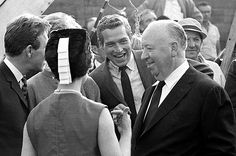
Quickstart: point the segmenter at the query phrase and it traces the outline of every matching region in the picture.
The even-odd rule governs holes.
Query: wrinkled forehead
[[[187,36],[187,38],[200,38],[201,40],[201,34],[199,32],[191,31],[187,31],[189,30],[185,31]]]

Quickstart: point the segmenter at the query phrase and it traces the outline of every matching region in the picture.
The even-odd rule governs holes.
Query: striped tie
[[[23,84],[22,88],[21,88],[24,96],[26,100],[26,101],[28,105],[28,99],[29,101],[28,94],[27,85],[27,81],[26,76],[23,76],[23,78],[21,80]]]

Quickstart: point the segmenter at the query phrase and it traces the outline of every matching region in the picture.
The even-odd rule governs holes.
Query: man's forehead
[[[199,6],[198,8],[201,10],[211,10],[211,6],[209,5],[205,5],[207,6]]]
[[[191,35],[192,36],[201,38],[201,36],[199,32],[191,31],[186,31],[187,37],[189,37]]]

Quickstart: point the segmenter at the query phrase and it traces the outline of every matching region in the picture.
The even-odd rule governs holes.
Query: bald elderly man
[[[133,128],[132,139],[132,156],[152,156],[161,155],[180,156],[184,155],[193,156],[201,156],[208,155],[215,156],[223,155],[232,156],[236,154],[235,143],[235,120],[231,102],[228,96],[222,87],[206,75],[194,69],[187,61],[185,57],[185,51],[187,44],[187,37],[185,32],[181,25],[176,22],[169,20],[153,21],[144,31],[142,37],[142,42],[144,49],[141,58],[146,61],[147,66],[156,79],[156,83],[145,90],[142,100],[142,104]]]

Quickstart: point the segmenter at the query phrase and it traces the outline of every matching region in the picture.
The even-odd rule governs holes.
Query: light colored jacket
[[[197,20],[201,23],[203,19],[203,17],[201,13],[197,8],[193,0],[178,0],[178,2],[181,8],[182,14],[183,12],[183,17],[186,18],[188,17],[193,18]],[[145,0],[138,8],[139,12],[140,12],[145,9],[150,9],[154,11],[158,17],[162,15],[163,15],[164,10],[165,6],[166,0]]]

